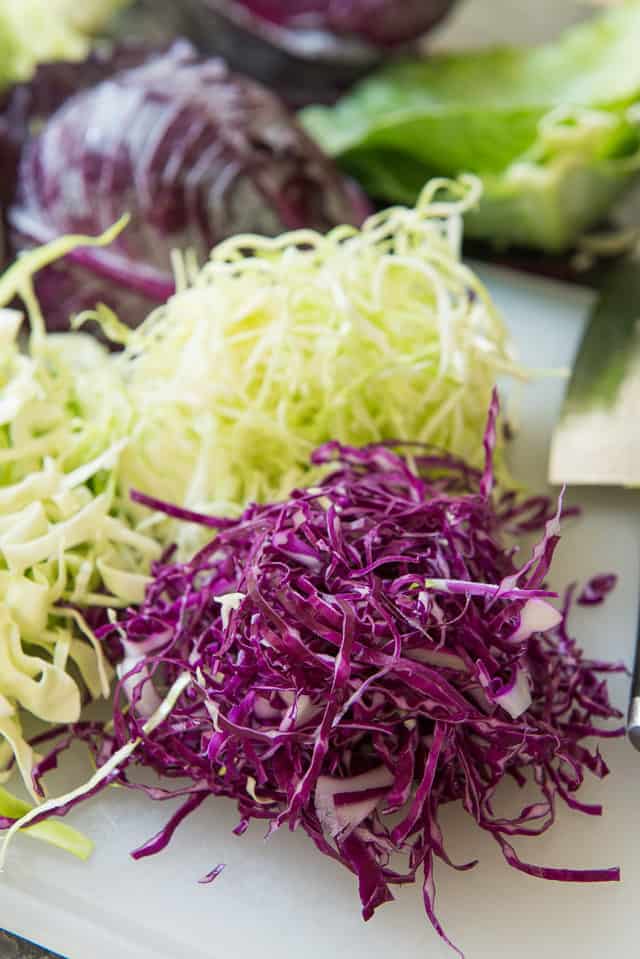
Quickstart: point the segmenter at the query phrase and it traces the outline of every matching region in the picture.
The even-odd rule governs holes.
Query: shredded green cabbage
[[[0,0],[0,51],[2,58],[0,65],[0,81],[13,82],[28,79],[37,63],[60,59],[82,60],[89,51],[91,34],[98,32],[117,9],[127,4],[131,0],[84,0],[80,3],[75,0]]]
[[[221,244],[201,271],[182,261],[180,291],[132,332],[104,307],[91,315],[126,348],[112,355],[85,333],[47,334],[29,281],[35,271],[74,246],[108,242],[121,225],[97,240],[66,238],[24,257],[0,280],[0,305],[19,293],[28,308],[32,331],[26,353],[18,348],[19,313],[0,310],[0,769],[7,777],[14,760],[33,795],[31,772],[36,759],[20,728],[23,709],[52,724],[78,719],[83,690],[93,697],[109,695],[110,670],[78,608],[123,606],[142,600],[150,563],[174,540],[186,556],[201,544],[202,529],[149,513],[130,502],[131,488],[198,510],[233,516],[253,500],[274,500],[320,475],[309,467],[309,453],[330,438],[356,445],[394,438],[431,442],[480,463],[484,421],[496,377],[520,372],[510,352],[506,330],[481,282],[460,260],[462,217],[478,200],[479,182],[470,176],[456,182],[434,181],[425,188],[415,209],[394,208],[371,217],[361,230],[341,226],[325,236],[304,230],[274,239],[242,235]]]
[[[68,792],[65,796],[47,800],[35,808],[24,804],[19,820],[12,811],[9,815],[16,820],[6,833],[0,846],[0,871],[3,870],[9,846],[17,833],[23,830],[34,835],[43,825],[56,826],[49,822],[29,826],[33,819],[45,812],[57,811],[64,803],[71,802],[85,796],[101,783],[129,757],[139,746],[142,739],[138,738],[125,744],[97,769],[87,782]],[[191,676],[188,672],[182,674],[177,678],[160,704],[143,727],[143,732],[147,735],[151,734],[170,714],[181,694],[191,682]],[[54,835],[40,837],[59,845],[60,838],[68,843],[65,847],[83,859],[82,852],[69,848],[73,837]],[[0,805],[2,802],[2,795],[0,790]],[[16,801],[7,794],[9,800]]]
[[[160,553],[156,540],[134,533],[127,500],[121,495],[114,471],[129,437],[131,416],[125,393],[108,352],[88,334],[47,335],[30,287],[31,273],[75,245],[93,241],[80,237],[63,240],[21,258],[0,280],[0,305],[19,292],[29,307],[32,330],[26,353],[18,346],[22,313],[0,308],[0,782],[10,778],[15,761],[30,794],[38,801],[31,774],[37,758],[22,732],[21,714],[25,710],[46,723],[67,723],[79,719],[83,694],[95,698],[109,696],[111,671],[91,630],[75,607],[122,606],[142,599],[148,563]],[[118,227],[97,242],[109,242]]]
[[[93,849],[93,843],[74,829],[64,823],[49,820],[26,828],[16,827],[32,838],[46,842],[68,852],[83,860],[88,859]],[[32,813],[34,809],[39,813],[38,807],[33,807],[12,795],[0,786],[0,816],[13,819],[18,823],[26,816]]]
[[[273,239],[243,235],[221,243],[189,285],[151,315],[139,329],[124,336],[127,350],[115,360],[123,372],[135,418],[135,440],[123,450],[121,477],[125,484],[195,509],[236,515],[247,502],[279,499],[297,485],[315,480],[308,466],[311,450],[333,437],[355,445],[399,437],[433,443],[480,463],[484,415],[498,374],[517,372],[503,323],[478,278],[460,260],[462,216],[479,198],[479,181],[467,176],[456,182],[434,180],[425,188],[415,208],[396,207],[371,217],[360,231],[342,226],[325,235],[303,230]],[[202,532],[184,524],[167,524],[185,551],[193,548]]]

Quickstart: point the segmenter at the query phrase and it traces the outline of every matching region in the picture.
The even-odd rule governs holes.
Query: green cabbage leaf
[[[502,48],[432,56],[428,60],[395,64],[368,77],[333,108],[313,107],[301,113],[304,124],[317,141],[374,195],[386,201],[413,202],[426,180],[435,175],[455,176],[462,172],[476,173],[483,181],[483,196],[477,210],[467,214],[465,234],[486,239],[498,246],[527,245],[558,253],[571,247],[583,232],[603,217],[640,170],[640,2],[628,1],[568,31],[557,42],[535,48]]]

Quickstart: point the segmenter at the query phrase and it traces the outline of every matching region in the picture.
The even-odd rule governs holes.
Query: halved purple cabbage
[[[385,47],[418,39],[440,22],[453,6],[455,0],[207,0],[212,6],[239,16],[241,10],[277,26],[299,31],[322,30],[341,36],[345,35],[358,37],[376,46]]]
[[[70,313],[102,301],[117,309],[123,321],[133,326],[174,290],[169,258],[172,249],[192,250],[202,262],[213,245],[228,236],[246,231],[271,235],[302,227],[324,230],[342,222],[359,224],[368,210],[366,201],[309,139],[279,99],[253,81],[230,72],[222,61],[201,58],[187,41],[177,41],[168,51],[146,55],[142,64],[118,72],[66,99],[75,78],[74,67],[50,68],[49,76],[61,80],[54,93],[55,112],[40,101],[50,93],[39,84],[36,93],[25,87],[26,105],[13,102],[14,116],[47,122],[21,149],[15,200],[7,215],[11,243],[15,251],[73,232],[100,234],[126,211],[132,215],[131,224],[109,250],[80,250],[39,276],[37,289],[46,319],[54,328],[65,328]],[[18,144],[27,127],[16,119],[14,141]],[[103,64],[92,64],[93,76]],[[126,55],[141,59],[135,50]]]
[[[455,801],[496,840],[509,864],[530,875],[555,880],[606,881],[619,879],[618,869],[582,870],[534,866],[519,859],[512,845],[513,837],[541,835],[553,824],[557,799],[590,816],[602,811],[575,798],[586,771],[602,778],[608,767],[588,738],[622,733],[601,723],[621,715],[610,703],[603,674],[624,667],[588,659],[567,630],[570,594],[561,610],[550,605],[544,583],[557,541],[562,507],[539,497],[526,501],[494,492],[492,462],[497,406],[495,399],[486,436],[487,464],[482,473],[451,457],[416,445],[403,447],[404,457],[386,444],[357,449],[330,443],[316,452],[313,461],[336,466],[318,488],[294,491],[287,502],[249,507],[239,520],[199,518],[219,530],[211,543],[188,563],[176,564],[167,556],[155,566],[144,602],[101,630],[102,640],[116,640],[122,651],[112,728],[82,723],[67,738],[87,741],[100,767],[125,744],[140,739],[134,752],[89,793],[113,781],[145,792],[151,799],[184,798],[164,828],[132,854],[138,859],[164,849],[182,820],[207,798],[224,796],[237,801],[240,819],[235,833],[243,834],[252,818],[266,821],[270,833],[283,825],[302,828],[319,850],[349,868],[358,879],[364,919],[391,898],[394,885],[412,882],[422,870],[425,909],[438,934],[447,939],[434,913],[434,860],[449,863],[439,822],[440,806]],[[511,818],[498,815],[491,804],[505,778],[534,789],[540,797]],[[520,567],[515,566],[513,540],[534,529],[542,531],[539,543]],[[165,776],[165,785],[147,788],[129,777],[137,765]],[[196,514],[137,495],[135,500],[189,522],[200,520]],[[183,688],[167,719],[147,722],[170,689]],[[74,799],[57,810],[61,816],[76,804]],[[217,877],[218,866],[203,881]]]
[[[221,55],[235,68],[247,73],[276,90],[290,103],[297,106],[313,103],[335,101],[342,92],[391,52],[414,46],[423,35],[444,18],[454,5],[456,0],[183,0],[181,7],[181,28],[199,48]],[[153,0],[146,0],[147,8]]]
[[[31,80],[12,85],[0,94],[0,236],[0,267],[8,259],[12,251],[7,241],[7,210],[15,201],[21,154],[30,137],[37,134],[48,120],[69,97],[102,81],[116,72],[139,65],[149,56],[149,50],[138,44],[123,44],[108,50],[96,49],[83,61],[58,61],[38,65]]]

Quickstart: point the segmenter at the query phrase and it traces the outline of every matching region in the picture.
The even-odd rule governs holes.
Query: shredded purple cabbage
[[[613,574],[604,574],[592,578],[586,585],[578,597],[578,603],[581,605],[598,605],[603,603],[607,596],[615,587],[617,583],[617,576]]]
[[[151,799],[184,798],[164,828],[133,853],[135,859],[162,851],[183,819],[209,797],[228,797],[238,803],[240,836],[253,818],[266,821],[270,834],[282,826],[303,829],[320,851],[346,866],[357,877],[364,919],[391,898],[394,885],[413,882],[421,872],[426,913],[441,937],[449,942],[434,913],[434,863],[437,858],[462,871],[476,863],[453,864],[447,855],[439,820],[440,806],[455,801],[496,840],[511,867],[550,880],[596,882],[620,879],[618,869],[547,868],[521,861],[512,844],[515,837],[542,835],[554,822],[557,799],[590,816],[602,811],[576,798],[586,770],[601,778],[609,772],[602,756],[585,742],[591,736],[617,736],[623,731],[605,723],[622,715],[611,705],[603,675],[624,667],[587,658],[567,630],[571,591],[560,610],[551,605],[545,582],[558,536],[562,508],[539,497],[523,501],[495,490],[492,461],[497,405],[495,397],[486,434],[487,461],[483,473],[452,457],[417,445],[350,448],[333,441],[315,452],[313,462],[335,467],[317,489],[296,490],[286,502],[250,506],[238,520],[217,520],[218,535],[188,563],[174,563],[169,555],[157,564],[143,604],[100,630],[103,640],[118,639],[124,652],[111,730],[81,723],[67,737],[87,741],[99,767],[121,746],[141,736],[136,752],[108,779],[145,792]],[[497,790],[506,778],[537,789],[538,799],[508,819],[493,808]],[[144,723],[177,678],[186,672],[191,680],[168,717],[151,735],[143,733]],[[174,788],[142,785],[129,777],[136,766],[182,782]],[[528,560],[517,566],[514,544],[535,526],[542,534]],[[193,523],[199,515],[166,505],[166,511]],[[218,865],[203,881],[212,881],[223,868]],[[154,509],[163,505],[136,495]]]

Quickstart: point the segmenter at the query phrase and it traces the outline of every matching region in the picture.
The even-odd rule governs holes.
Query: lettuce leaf
[[[433,57],[426,61],[400,63],[382,70],[360,84],[334,108],[312,107],[301,114],[309,132],[377,197],[412,203],[425,181],[433,175],[456,175],[464,170],[481,176],[485,192],[477,210],[466,215],[466,234],[487,239],[498,245],[525,244],[557,253],[571,247],[580,234],[605,214],[613,202],[629,185],[640,166],[640,56],[640,2],[629,0],[620,6],[568,31],[558,42],[532,49],[507,48]]]

